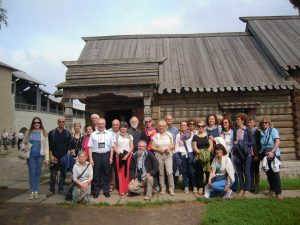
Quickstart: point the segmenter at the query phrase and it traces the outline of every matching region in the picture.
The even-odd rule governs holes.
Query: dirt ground
[[[73,208],[69,206],[57,205],[16,204],[4,203],[0,204],[0,224],[3,225],[49,225],[86,225],[84,224],[93,225],[104,224],[133,225],[137,224],[142,225],[152,225],[169,224],[178,225],[187,224],[191,225],[200,223],[200,217],[204,209],[203,204],[194,202],[192,203],[180,203],[171,205],[159,206],[151,206],[140,208],[114,206],[102,207],[98,208],[90,206],[82,206]]]
[[[204,210],[204,205],[200,203],[194,202],[180,203],[161,206],[147,206],[143,208],[139,208],[120,206],[95,207],[91,206],[85,206],[73,207],[64,205],[50,204],[16,203],[6,203],[7,200],[26,192],[28,189],[18,189],[6,186],[22,181],[22,182],[28,182],[28,171],[26,163],[17,158],[17,151],[12,149],[8,154],[0,155],[0,225],[49,225],[82,225],[86,224],[91,225],[96,225],[103,224],[108,225],[112,224],[125,225],[158,225],[162,224],[166,225],[171,224],[177,225],[188,224],[199,224],[201,216]]]

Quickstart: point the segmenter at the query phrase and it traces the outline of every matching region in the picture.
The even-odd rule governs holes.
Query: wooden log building
[[[169,113],[173,115],[177,125],[182,121],[190,118],[203,119],[210,113],[232,116],[239,112],[244,112],[253,117],[258,121],[264,116],[269,116],[280,133],[282,142],[281,143],[282,158],[286,160],[295,159],[300,155],[300,92],[299,88],[300,76],[300,16],[281,16],[279,17],[244,17],[240,19],[246,23],[246,31],[237,33],[181,34],[151,35],[133,35],[90,37],[82,38],[86,43],[77,61],[64,61],[65,65],[68,69],[66,73],[66,81],[58,85],[58,89],[63,89],[63,95],[66,109],[65,113],[69,128],[72,123],[72,99],[78,99],[86,104],[86,122],[89,123],[91,113],[98,113],[109,121],[122,115],[129,117],[135,115],[142,119],[146,116],[152,116],[157,122]]]

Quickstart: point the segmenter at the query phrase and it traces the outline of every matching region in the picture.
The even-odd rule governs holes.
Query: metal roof
[[[18,69],[17,69],[2,62],[0,62],[0,66],[2,66],[10,69],[14,71],[18,71]]]
[[[245,22],[247,22],[247,30],[253,34],[258,43],[266,53],[270,57],[271,61],[275,62],[282,71],[283,75],[288,75],[288,71],[291,70],[300,69],[300,16],[276,16],[274,17],[241,17],[240,19]]]
[[[46,86],[46,85],[36,79],[28,74],[22,71],[15,71],[11,74],[13,74],[14,77],[15,75],[15,77],[23,79],[34,83],[37,84],[41,85]]]
[[[72,64],[74,70],[80,71],[80,67],[93,61],[100,71],[104,61],[108,61],[109,66],[115,70],[113,74],[123,73],[122,68],[117,61],[132,60],[132,61],[149,59],[151,62],[157,60],[159,77],[158,88],[159,93],[176,91],[178,94],[183,90],[196,92],[211,91],[215,92],[222,91],[254,91],[270,89],[292,89],[298,86],[297,82],[291,78],[285,79],[278,73],[268,58],[255,41],[254,37],[245,32],[242,33],[193,34],[161,35],[136,35],[114,36],[84,38],[86,44],[77,62],[69,62],[67,66]],[[83,86],[79,79],[75,79],[72,85]],[[62,86],[68,87],[68,79]],[[124,77],[125,81],[129,77]],[[160,62],[161,58],[165,60]],[[87,75],[90,72],[85,71]]]

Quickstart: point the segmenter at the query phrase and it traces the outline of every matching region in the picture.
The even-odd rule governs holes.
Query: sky
[[[45,89],[52,93],[56,90],[55,85],[64,81],[67,68],[61,62],[77,60],[85,43],[80,37],[130,34],[181,33],[241,32],[245,30],[245,24],[238,18],[246,16],[262,16],[297,15],[297,11],[293,7],[288,0],[105,0],[2,0],[2,5],[8,12],[8,27],[3,26],[0,32],[0,61],[27,73],[47,85]]]

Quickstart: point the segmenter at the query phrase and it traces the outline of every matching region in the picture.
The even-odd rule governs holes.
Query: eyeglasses
[[[224,124],[228,124],[228,122],[226,121],[224,122],[222,123]]]
[[[40,122],[33,122],[33,124],[40,124]]]
[[[199,125],[196,127],[201,128],[205,128],[207,126],[203,125]]]
[[[195,126],[195,123],[189,123],[189,125]]]
[[[65,123],[65,121],[58,121],[58,123]]]

